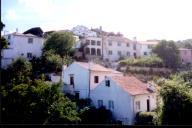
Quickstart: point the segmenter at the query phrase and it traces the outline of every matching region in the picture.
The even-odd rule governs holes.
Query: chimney
[[[91,61],[88,62],[89,66],[89,69],[90,71],[93,65],[93,62]]]
[[[18,33],[18,28],[16,28],[16,33]]]
[[[102,26],[100,26],[99,30],[100,28],[100,33],[102,30]]]

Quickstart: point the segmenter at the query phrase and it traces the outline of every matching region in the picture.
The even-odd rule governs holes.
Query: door
[[[147,99],[147,111],[150,111],[150,101],[151,100]]]
[[[75,99],[79,99],[79,92],[75,92]]]

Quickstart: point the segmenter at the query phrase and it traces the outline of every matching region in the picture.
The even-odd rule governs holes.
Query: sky
[[[113,32],[117,33],[118,32],[122,33],[126,38],[133,39],[135,36],[138,40],[157,39],[178,40],[182,40],[192,38],[192,0],[1,0],[1,20],[7,26],[3,29],[6,33],[15,32],[17,27],[19,32],[23,32],[33,27],[41,27],[43,31],[56,30],[71,29],[78,25],[83,25],[89,28],[99,28],[100,25],[104,31]]]

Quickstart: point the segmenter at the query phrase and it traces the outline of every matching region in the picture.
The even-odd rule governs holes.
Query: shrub
[[[130,66],[134,66],[149,67],[163,67],[163,63],[162,59],[158,57],[155,55],[151,56],[143,57],[136,58],[138,59],[131,58],[119,61],[121,67],[122,66],[127,66],[125,65]]]
[[[156,115],[155,116],[155,112],[138,112],[136,115],[136,123],[134,124],[139,125],[154,125],[153,121]]]

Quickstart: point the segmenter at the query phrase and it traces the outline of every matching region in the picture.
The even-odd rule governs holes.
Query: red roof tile
[[[156,41],[138,41],[139,44],[148,44],[155,45],[159,43]]]
[[[91,71],[96,71],[107,72],[118,73],[122,73],[117,71],[116,71],[112,69],[104,67],[98,64],[92,63],[91,64],[83,62],[75,62],[80,65],[86,69],[89,69],[89,65],[91,67]]]
[[[136,78],[132,76],[113,76],[112,79],[113,80],[127,92],[131,95],[135,95],[144,94],[150,93],[152,92],[147,89],[147,84],[146,84],[142,82]]]

